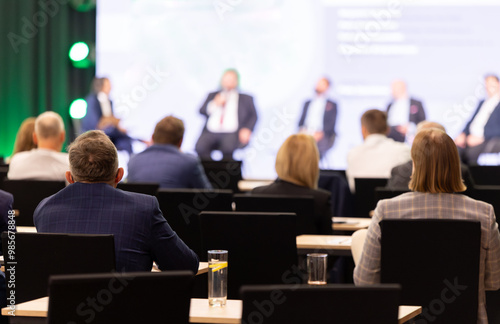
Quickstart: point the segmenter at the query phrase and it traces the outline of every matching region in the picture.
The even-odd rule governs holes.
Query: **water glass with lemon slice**
[[[208,261],[209,265],[208,274],[208,295],[209,305],[215,307],[221,307],[226,305],[227,295],[227,285],[228,263],[228,250],[208,250]]]

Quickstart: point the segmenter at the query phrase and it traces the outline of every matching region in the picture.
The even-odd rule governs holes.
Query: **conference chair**
[[[201,249],[201,235],[198,214],[203,211],[232,211],[232,191],[228,190],[183,189],[158,189],[157,196],[161,211],[171,227],[178,235],[199,257],[201,261],[206,261],[207,253]]]
[[[468,190],[467,195],[474,199],[486,202],[492,205],[498,222],[500,221],[500,186],[480,186],[478,185]]]
[[[189,271],[170,271],[159,273],[144,272],[128,273],[117,273],[50,276],[49,288],[48,324],[71,323],[93,323],[98,324],[119,323],[123,324],[152,323],[174,323],[185,324],[189,323],[190,298],[193,273]],[[90,304],[89,299],[96,304]]]
[[[222,212],[201,212],[200,221],[204,251],[211,250],[228,250],[228,298],[239,299],[239,290],[242,285],[265,284],[300,283],[302,274],[297,265],[297,252],[295,228],[296,224],[296,215],[289,213]]]
[[[368,217],[370,212],[375,209],[376,205],[375,194],[375,188],[382,187],[386,185],[388,179],[384,178],[355,178],[355,193],[354,197],[355,203],[355,216],[360,217]]]
[[[65,181],[50,181],[28,180],[5,180],[2,185],[4,190],[12,194],[14,197],[13,209],[18,210],[19,214],[16,218],[16,226],[34,226],[33,217],[34,212],[41,200],[56,193],[65,187]]]
[[[332,215],[349,217],[353,215],[354,209],[354,198],[350,190],[346,176],[345,170],[320,170],[318,182],[318,188],[326,190],[331,193],[331,199]]]
[[[7,179],[8,169],[9,171],[9,166],[8,164],[4,164],[3,159],[3,157],[0,161],[0,189],[3,188],[3,182]]]
[[[468,167],[473,180],[475,185],[498,186],[500,186],[500,166],[486,166],[472,165]]]
[[[296,229],[297,235],[306,234],[332,234],[332,228],[331,219],[327,220],[327,226],[323,225],[321,219],[316,219],[314,212],[314,198],[310,196],[269,195],[263,194],[235,194],[233,197],[236,211],[267,212],[282,212],[295,213],[297,216],[297,225]]]
[[[478,308],[478,289],[481,234],[481,226],[479,222],[462,220],[384,220],[380,222],[381,230],[381,283],[398,283],[402,285],[401,303],[405,305],[421,305],[424,313],[434,319],[433,323],[476,323]],[[421,317],[423,321],[427,318]]]
[[[393,198],[410,191],[409,189],[393,189],[385,187],[376,187],[375,190],[374,198],[375,202],[375,208],[378,201],[385,199],[389,199]]]
[[[7,283],[10,278],[15,278],[15,292],[16,304],[42,297],[47,296],[48,282],[50,275],[61,274],[74,274],[110,272],[115,270],[115,252],[113,235],[58,234],[36,233],[12,233],[2,232],[2,245],[5,261],[6,277]]]
[[[117,188],[126,191],[145,194],[155,196],[157,191],[159,188],[159,184],[157,183],[139,183],[141,182],[133,183],[129,182],[125,183],[122,182],[118,183]]]
[[[241,293],[243,302],[242,323],[280,324],[284,323],[293,324],[313,323],[318,324],[343,323],[375,323],[394,324],[398,323],[398,317],[400,286],[392,284],[357,287],[350,285],[345,284],[341,285],[310,286],[304,285],[248,286],[242,286]]]
[[[238,182],[243,179],[242,177],[241,168],[242,162],[233,160],[229,161],[221,161],[205,160],[201,160],[201,162],[208,179],[214,188],[219,189],[226,189],[231,190],[234,192],[240,192],[238,186]]]

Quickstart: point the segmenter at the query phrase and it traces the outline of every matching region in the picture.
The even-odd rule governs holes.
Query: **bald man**
[[[426,119],[425,111],[422,102],[410,97],[408,93],[407,84],[402,80],[395,80],[391,85],[391,89],[393,100],[387,107],[388,123],[390,127],[390,132],[388,137],[400,142],[405,142],[407,133],[411,124],[416,125]]]
[[[38,147],[29,151],[17,153],[12,157],[9,168],[8,178],[12,180],[56,180],[65,181],[65,174],[69,169],[69,163],[68,154],[61,152],[65,139],[65,130],[63,121],[60,115],[54,112],[48,111],[38,116],[35,122],[35,129],[33,135],[33,141]]]

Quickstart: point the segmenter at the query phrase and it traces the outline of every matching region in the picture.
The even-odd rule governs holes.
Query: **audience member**
[[[114,234],[116,254],[116,266],[118,271],[150,271],[154,260],[161,270],[190,270],[196,273],[198,269],[198,257],[177,235],[171,228],[163,216],[156,198],[148,195],[122,191],[115,188],[124,175],[124,169],[118,167],[117,150],[109,138],[101,131],[89,131],[79,136],[69,148],[70,171],[66,172],[66,177],[70,185],[54,195],[43,200],[34,212],[34,222],[38,232],[47,233]]]
[[[29,117],[24,120],[20,126],[15,139],[14,148],[11,158],[17,153],[21,152],[28,151],[37,147],[33,139],[33,135],[35,127],[35,123],[36,117]],[[6,162],[10,162],[10,158],[9,160]]]
[[[362,116],[361,121],[361,127],[364,143],[350,150],[347,157],[347,166],[346,173],[351,191],[355,191],[354,178],[389,178],[393,167],[408,161],[411,159],[410,153],[410,149],[407,145],[395,141],[387,137],[388,130],[387,119],[387,115],[379,110],[374,109],[366,111]]]
[[[417,124],[426,119],[425,111],[422,102],[409,96],[406,83],[402,80],[396,80],[391,84],[391,89],[393,100],[388,106],[386,111],[388,115],[388,122],[390,129],[388,137],[400,142],[408,141],[407,135],[415,135],[413,134],[408,134],[411,130],[411,126],[415,127]]]
[[[475,200],[458,193],[467,190],[461,179],[459,154],[453,140],[442,130],[432,128],[420,131],[416,136],[412,148],[411,153],[414,166],[412,178],[409,185],[412,192],[406,193],[394,198],[379,201],[367,233],[366,239],[360,260],[354,271],[354,280],[357,285],[375,284],[380,282],[380,266],[381,258],[380,254],[381,230],[378,223],[384,219],[437,219],[476,220],[481,222],[481,242],[479,278],[479,298],[478,323],[487,323],[487,318],[485,304],[485,290],[496,290],[500,288],[500,236],[493,208],[490,204]]]
[[[15,154],[10,161],[9,169],[7,177],[12,180],[56,180],[65,181],[65,172],[69,169],[68,154],[61,152],[65,139],[65,130],[62,118],[56,112],[48,111],[43,113],[36,118],[33,136],[33,141],[37,146],[37,148]]]
[[[465,127],[461,134],[455,140],[456,144],[459,148],[463,160],[469,164],[476,164],[480,153],[495,153],[500,151],[500,83],[499,78],[495,75],[490,74],[485,77],[485,86],[487,98],[481,101],[478,106],[472,117]]]
[[[332,234],[332,210],[330,200],[331,193],[322,189],[318,189],[319,167],[319,152],[315,141],[312,136],[304,134],[297,134],[289,136],[282,145],[277,154],[275,168],[279,178],[275,182],[267,186],[258,187],[253,189],[252,193],[299,196],[312,196],[314,199],[314,214],[319,234]]]
[[[413,172],[413,163],[411,160],[407,162],[402,164],[395,167],[391,170],[391,176],[388,182],[386,187],[394,190],[399,189],[407,189]],[[434,128],[442,130],[444,132],[446,132],[445,128],[441,124],[434,122],[426,121],[422,121],[417,126],[416,133],[424,129]],[[470,173],[467,165],[461,163],[461,170],[462,178],[464,182],[467,187],[472,186],[474,182]]]
[[[299,124],[300,131],[312,135],[317,143],[320,156],[321,160],[330,148],[331,149],[335,141],[335,127],[337,115],[337,104],[328,98],[328,91],[330,87],[330,82],[327,78],[323,77],[317,83],[315,90],[315,95],[313,99],[305,102]]]
[[[162,119],[156,126],[152,138],[154,144],[144,151],[132,157],[128,164],[128,182],[155,182],[159,183],[161,188],[202,188],[211,189],[212,187],[198,158],[181,152],[180,149],[183,139],[184,131],[184,125],[183,121],[170,115]]]
[[[0,190],[0,233],[7,231],[15,231],[15,223],[9,227],[9,214],[14,212],[12,208],[14,198],[10,193]],[[3,251],[2,248],[2,243],[0,239],[0,254],[1,256]]]

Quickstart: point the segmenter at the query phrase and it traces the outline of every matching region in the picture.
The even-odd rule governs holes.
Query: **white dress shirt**
[[[209,116],[207,124],[207,128],[210,132],[215,133],[235,133],[238,129],[238,106],[239,94],[236,90],[229,91],[223,91],[219,93],[227,100],[224,106],[218,106],[213,100],[208,103],[207,108],[207,112]]]
[[[500,95],[497,94],[485,100],[479,109],[479,111],[470,125],[469,131],[470,135],[472,135],[480,137],[484,137],[484,128],[490,117],[493,112],[500,101]]]
[[[371,134],[365,139],[364,143],[350,150],[347,157],[347,168],[346,172],[352,193],[355,189],[354,182],[354,178],[390,178],[392,168],[411,160],[410,147],[405,144],[395,141],[382,134]]]
[[[111,103],[107,94],[103,92],[99,92],[97,95],[97,98],[100,104],[103,117],[112,117],[113,115],[111,105]]]
[[[410,110],[410,98],[405,98],[403,99],[399,99],[394,101],[391,106],[388,113],[388,125],[393,126],[403,125],[407,124],[409,120]]]
[[[7,178],[11,180],[50,180],[61,181],[65,180],[65,175],[66,171],[69,171],[69,159],[67,153],[58,152],[47,149],[38,148],[23,152],[16,153],[12,158],[10,162]]]
[[[320,131],[323,131],[323,122],[325,109],[327,100],[324,96],[318,96],[310,102],[305,121],[304,122],[304,127],[308,133],[312,133]]]

